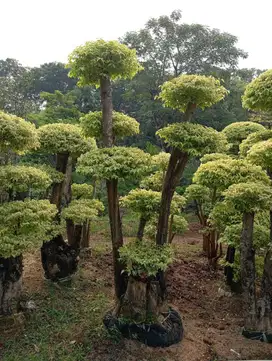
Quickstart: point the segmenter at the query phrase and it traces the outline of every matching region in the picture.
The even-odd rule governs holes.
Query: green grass
[[[0,341],[2,348],[0,351],[0,360],[5,361],[77,361],[85,360],[92,348],[92,341],[98,342],[108,336],[102,322],[102,318],[110,304],[109,300],[106,294],[92,286],[91,282],[86,284],[86,280],[81,279],[80,274],[70,286],[56,286],[52,284],[47,285],[43,294],[36,294],[31,296],[37,305],[37,309],[34,313],[30,315],[26,321],[25,329],[14,337],[10,336],[6,338],[0,335]]]

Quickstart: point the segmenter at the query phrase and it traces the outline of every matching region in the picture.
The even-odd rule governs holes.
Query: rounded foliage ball
[[[49,154],[59,154],[57,153],[68,154],[76,157],[81,154],[96,148],[96,144],[94,139],[90,138],[86,139],[83,135],[80,127],[75,125],[70,124],[58,123],[49,124],[42,126],[38,130],[38,134],[42,151]]]
[[[272,69],[261,74],[258,78],[254,79],[251,83],[246,86],[245,92],[242,98],[244,108],[259,111],[272,111]]]
[[[99,85],[101,78],[108,78],[113,80],[118,79],[132,79],[142,68],[138,61],[135,49],[129,49],[126,45],[122,44],[117,41],[105,41],[101,39],[99,40],[86,42],[85,45],[79,46],[69,55],[67,67],[71,69],[69,75],[79,79],[78,84],[79,86],[92,85]]]
[[[100,210],[101,212],[104,208],[103,204],[100,201],[96,200],[83,199],[79,199],[77,200],[72,200],[68,207],[63,209],[62,214],[63,219],[68,219],[72,220],[75,224],[82,224],[87,221],[96,219]]]
[[[269,170],[271,173],[272,169],[272,139],[270,139],[266,141],[262,141],[257,143],[251,147],[247,154],[247,160],[257,165],[259,165],[265,170]]]
[[[39,143],[37,134],[36,129],[34,125],[14,115],[8,114],[0,110],[0,151],[5,152],[11,150],[16,153],[23,153],[24,151],[31,150],[35,149],[39,147]]]
[[[239,150],[240,148],[240,156],[245,157],[246,157],[247,153],[253,145],[261,141],[265,141],[269,139],[272,139],[272,130],[262,130],[264,131],[260,131],[250,134],[245,140],[244,139],[240,145]]]
[[[139,133],[139,123],[133,118],[123,113],[119,112],[113,111],[112,115],[113,127],[113,136],[117,139],[121,139],[127,136],[132,136]],[[102,114],[101,110],[96,112],[91,112],[87,114],[80,118],[80,123],[82,128],[85,135],[89,137],[93,137],[97,139],[101,139],[103,134],[102,123]]]
[[[166,106],[180,111],[185,112],[189,104],[193,104],[197,107],[204,109],[211,106],[224,98],[228,92],[220,83],[220,81],[211,76],[195,75],[180,75],[180,76],[164,83],[161,87],[161,91],[159,97]]]
[[[212,128],[206,127],[198,124],[186,123],[175,123],[168,126],[157,131],[157,135],[165,141],[168,145],[178,149],[192,156],[201,156],[205,154],[210,153],[225,151],[227,148],[227,141],[225,136],[221,133]]]
[[[136,179],[149,172],[151,163],[151,156],[138,148],[130,147],[114,147],[110,148],[104,148],[95,150],[81,155],[78,161],[77,171],[82,174],[95,177],[97,179],[105,179],[109,180],[114,179]]]
[[[72,191],[72,195],[73,199],[92,199],[93,193],[93,186],[89,184],[83,183],[85,184],[79,184],[73,183],[71,187]]]

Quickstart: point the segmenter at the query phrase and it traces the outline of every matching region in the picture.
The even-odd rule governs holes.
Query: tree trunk
[[[234,267],[226,265],[224,269],[224,273],[226,277],[226,281],[227,285],[232,286],[234,275],[233,268]],[[226,258],[226,262],[230,263],[228,264],[233,264],[235,259],[235,247],[232,246],[228,246],[227,251]]]
[[[81,244],[81,248],[84,249],[89,248],[90,246],[89,241],[90,243],[90,221],[86,221],[85,223],[84,221],[82,232]]]
[[[123,272],[125,267],[119,259],[119,249],[123,244],[122,226],[119,207],[118,192],[117,188],[118,184],[117,178],[112,180],[107,180],[106,185],[107,183],[108,205],[109,217],[110,223],[112,243],[113,251],[114,273],[115,292],[118,299],[119,299],[125,294],[126,288],[126,276],[124,272]]]
[[[66,228],[68,244],[71,245],[72,245],[73,241],[74,233],[74,223],[71,219],[67,219],[66,222]]]
[[[159,217],[157,228],[156,242],[159,246],[167,243],[168,224],[169,220],[171,202],[173,197],[174,192],[182,176],[184,170],[189,158],[188,154],[183,152],[176,148],[175,147],[172,151],[164,180]],[[189,122],[196,108],[196,104],[188,104],[183,120],[185,122]]]
[[[253,246],[253,239],[254,217],[254,213],[244,213],[243,218],[243,225],[241,237],[240,253],[241,263],[241,279],[243,294],[243,298],[246,312],[245,327],[247,329],[256,329],[256,318],[257,314],[256,309],[256,301],[255,278],[255,252]]]
[[[264,267],[262,279],[260,299],[258,303],[258,330],[262,332],[266,332],[272,335],[272,211],[270,211],[270,243],[269,248],[266,254],[264,262]]]
[[[137,234],[137,238],[141,241],[142,241],[144,233],[144,231],[147,221],[145,218],[141,216],[140,219],[139,226]]]
[[[169,229],[168,234],[169,232],[168,239],[168,243],[171,244],[174,237],[173,232],[173,227],[174,215],[171,215],[170,218]]]
[[[71,188],[72,180],[72,175],[74,163],[72,157],[69,157],[67,164],[66,173],[63,190],[64,206],[67,207],[71,201],[72,199],[72,192]]]
[[[12,314],[15,309],[17,312],[17,308],[13,307],[14,301],[17,301],[17,307],[22,287],[22,280],[23,266],[22,262],[23,258],[22,255],[14,257],[6,258],[0,257],[0,315],[8,315]]]
[[[63,190],[65,182],[65,180],[60,183],[57,183],[53,184],[51,198],[51,203],[56,205],[58,209],[58,210],[60,214],[61,209],[61,205]],[[56,170],[64,174],[66,173],[67,166],[69,155],[68,153],[61,153],[56,155]]]
[[[167,243],[168,226],[169,220],[170,211],[171,203],[176,187],[178,184],[188,160],[188,154],[182,152],[176,148],[174,148],[171,155],[167,171],[165,176],[162,193],[161,203],[157,228],[156,242],[159,246]]]
[[[205,233],[203,235],[203,252],[207,255],[208,255],[209,245],[209,234]]]
[[[103,138],[103,143],[105,147],[111,147],[113,144],[113,136],[112,115],[112,92],[111,83],[109,78],[105,77],[106,78],[101,78],[100,83],[100,93],[101,97],[102,113]]]

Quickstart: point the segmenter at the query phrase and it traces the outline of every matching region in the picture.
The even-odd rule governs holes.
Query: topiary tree
[[[255,133],[250,134],[246,139],[241,142],[239,149],[240,149],[239,154],[242,157],[246,157],[247,153],[253,145],[261,141],[264,141],[269,139],[272,138],[272,131],[270,130],[265,130],[263,131],[259,131]]]
[[[45,125],[39,128],[38,132],[40,143],[40,151],[47,154],[55,155],[56,159],[56,170],[65,175],[69,157],[71,157],[75,162],[79,155],[91,149],[95,149],[96,145],[94,140],[90,138],[86,139],[82,134],[80,127],[70,124],[58,123]],[[73,247],[70,247],[65,243],[61,234],[58,235],[58,236],[48,242],[44,243],[41,250],[42,256],[42,261],[45,272],[46,278],[53,280],[56,280],[60,277],[67,277],[76,271],[78,261],[77,252]],[[61,182],[57,182],[53,184],[50,200],[52,204],[56,204],[59,214],[60,214],[62,206],[62,201],[64,185],[64,180]],[[54,266],[58,263],[58,267]]]
[[[67,233],[71,233],[68,236],[69,244],[75,249],[79,251],[81,247],[85,248],[90,246],[85,244],[89,239],[86,240],[86,235],[83,233],[87,232],[86,227],[87,224],[89,228],[90,221],[98,219],[98,214],[104,210],[103,204],[98,200],[80,198],[78,199],[72,200],[70,204],[62,211],[62,217],[67,221],[70,226],[69,229],[67,226]]]
[[[46,173],[34,167],[20,166],[9,164],[0,166],[0,191],[1,195],[0,208],[0,232],[1,236],[0,249],[0,314],[7,314],[12,313],[12,301],[20,296],[22,280],[22,253],[48,238],[53,228],[52,222],[55,216],[57,211],[55,206],[44,200],[26,199],[28,197],[33,196],[35,192],[43,191],[50,185],[52,181]],[[37,147],[39,143],[35,128],[31,125],[20,118],[0,112],[0,149],[4,153],[4,157],[8,160],[10,152],[15,152],[21,154]]]
[[[260,124],[256,123],[247,121],[248,122],[239,122],[233,123],[224,128],[222,132],[225,134],[230,145],[229,150],[230,154],[237,155],[238,155],[239,151],[239,147],[242,141],[246,139],[250,134],[263,131],[266,129]]]
[[[272,202],[272,191],[270,187],[263,184],[264,183],[253,183],[241,183],[230,186],[223,194],[225,197],[225,202],[227,203],[233,204],[238,211],[243,215],[243,224],[242,229],[240,250],[241,268],[241,278],[244,300],[244,304],[246,308],[245,331],[261,330],[258,330],[260,320],[263,326],[264,317],[269,319],[271,321],[271,303],[268,310],[266,304],[263,310],[264,314],[258,314],[256,299],[255,270],[255,254],[253,244],[253,234],[255,213],[262,210],[271,208]],[[269,330],[271,333],[271,322],[269,324]],[[268,331],[263,329],[260,331]]]
[[[119,210],[119,201],[117,192],[118,182],[119,179],[138,179],[144,174],[148,172],[150,168],[150,156],[138,148],[115,147],[111,148],[103,148],[81,155],[78,161],[77,171],[87,176],[95,177],[97,179],[107,179],[107,183],[108,191],[110,223],[112,236],[115,278],[115,291],[118,298],[120,298],[125,293],[126,287],[125,276],[122,271],[124,267],[122,263],[119,260],[119,249],[123,244],[122,230],[119,226],[121,222]],[[112,216],[118,214],[118,221],[117,224]]]
[[[157,133],[160,138],[164,139],[167,144],[173,148],[163,185],[161,206],[158,223],[158,227],[156,239],[157,244],[164,244],[167,240],[168,222],[170,211],[170,207],[175,188],[179,181],[186,164],[190,156],[199,156],[217,151],[224,151],[226,146],[226,140],[224,136],[213,129],[196,124],[190,124],[186,122],[171,125],[158,131]],[[188,105],[188,109],[192,107]],[[218,84],[219,90],[221,89]],[[203,81],[205,83],[204,78]]]
[[[200,165],[193,178],[194,184],[187,188],[186,195],[189,200],[195,201],[197,208],[197,214],[204,229],[203,238],[203,249],[207,254],[209,262],[212,267],[215,267],[218,259],[222,254],[221,249],[218,256],[218,245],[219,234],[218,230],[211,225],[209,221],[209,217],[210,213],[216,204],[221,200],[223,191],[233,184],[244,182],[252,181],[256,180],[265,184],[269,184],[269,179],[259,166],[255,166],[243,160],[229,159],[224,158],[211,161]],[[234,256],[234,250],[233,251],[233,258]]]
[[[113,123],[112,89],[111,82],[117,79],[131,79],[136,73],[142,69],[137,59],[135,50],[131,50],[127,46],[115,41],[110,41],[98,40],[93,42],[88,42],[83,46],[79,46],[70,54],[67,66],[70,68],[70,75],[79,79],[78,85],[93,85],[100,86],[100,90],[102,111],[102,135],[104,147],[112,147],[114,142]],[[125,291],[125,279],[122,273],[122,266],[119,257],[118,249],[123,244],[120,212],[118,203],[117,178],[111,177],[106,177],[109,211],[109,215],[113,248],[116,297],[120,298]]]

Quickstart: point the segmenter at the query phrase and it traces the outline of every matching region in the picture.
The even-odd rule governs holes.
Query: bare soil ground
[[[182,237],[176,237],[175,242],[177,250],[177,258],[168,273],[168,295],[169,303],[179,310],[182,316],[185,332],[184,339],[180,344],[164,349],[152,349],[135,341],[123,340],[116,341],[109,338],[101,327],[101,321],[104,311],[113,304],[112,277],[112,260],[109,243],[99,239],[94,240],[94,250],[91,255],[84,255],[81,261],[81,269],[73,284],[78,285],[75,298],[69,301],[68,307],[76,307],[79,311],[76,320],[67,319],[65,334],[51,330],[52,338],[48,342],[55,342],[56,337],[62,339],[58,342],[59,347],[66,347],[69,356],[58,355],[53,346],[43,354],[43,344],[38,343],[37,336],[33,337],[36,346],[31,352],[27,351],[30,344],[26,344],[25,357],[9,356],[14,348],[14,353],[18,352],[18,346],[10,345],[6,358],[4,352],[0,353],[0,359],[7,361],[28,360],[79,361],[83,360],[102,361],[214,361],[237,360],[272,360],[272,345],[245,339],[241,334],[241,328],[243,324],[240,296],[234,295],[230,296],[220,293],[218,289],[224,287],[223,273],[220,269],[215,273],[210,271],[205,259],[201,253],[201,236],[198,232],[198,225],[192,224],[189,231]],[[55,297],[59,303],[49,304],[57,310],[65,307],[60,298],[66,295],[61,285],[55,285],[53,291],[43,279],[39,256],[39,252],[27,255],[25,262],[24,285],[29,298],[34,295],[39,307],[43,307],[43,301],[49,297]],[[26,330],[17,331],[17,336],[21,338],[23,332],[33,334],[33,330],[28,325]],[[81,352],[69,351],[72,345],[82,345]],[[103,296],[103,308],[96,298],[98,294]],[[5,346],[5,338],[2,342],[0,334],[0,348]],[[56,321],[64,322],[62,313],[61,318]],[[95,313],[98,317],[90,319]],[[61,317],[58,314],[52,317]],[[90,347],[86,348],[86,342]]]

